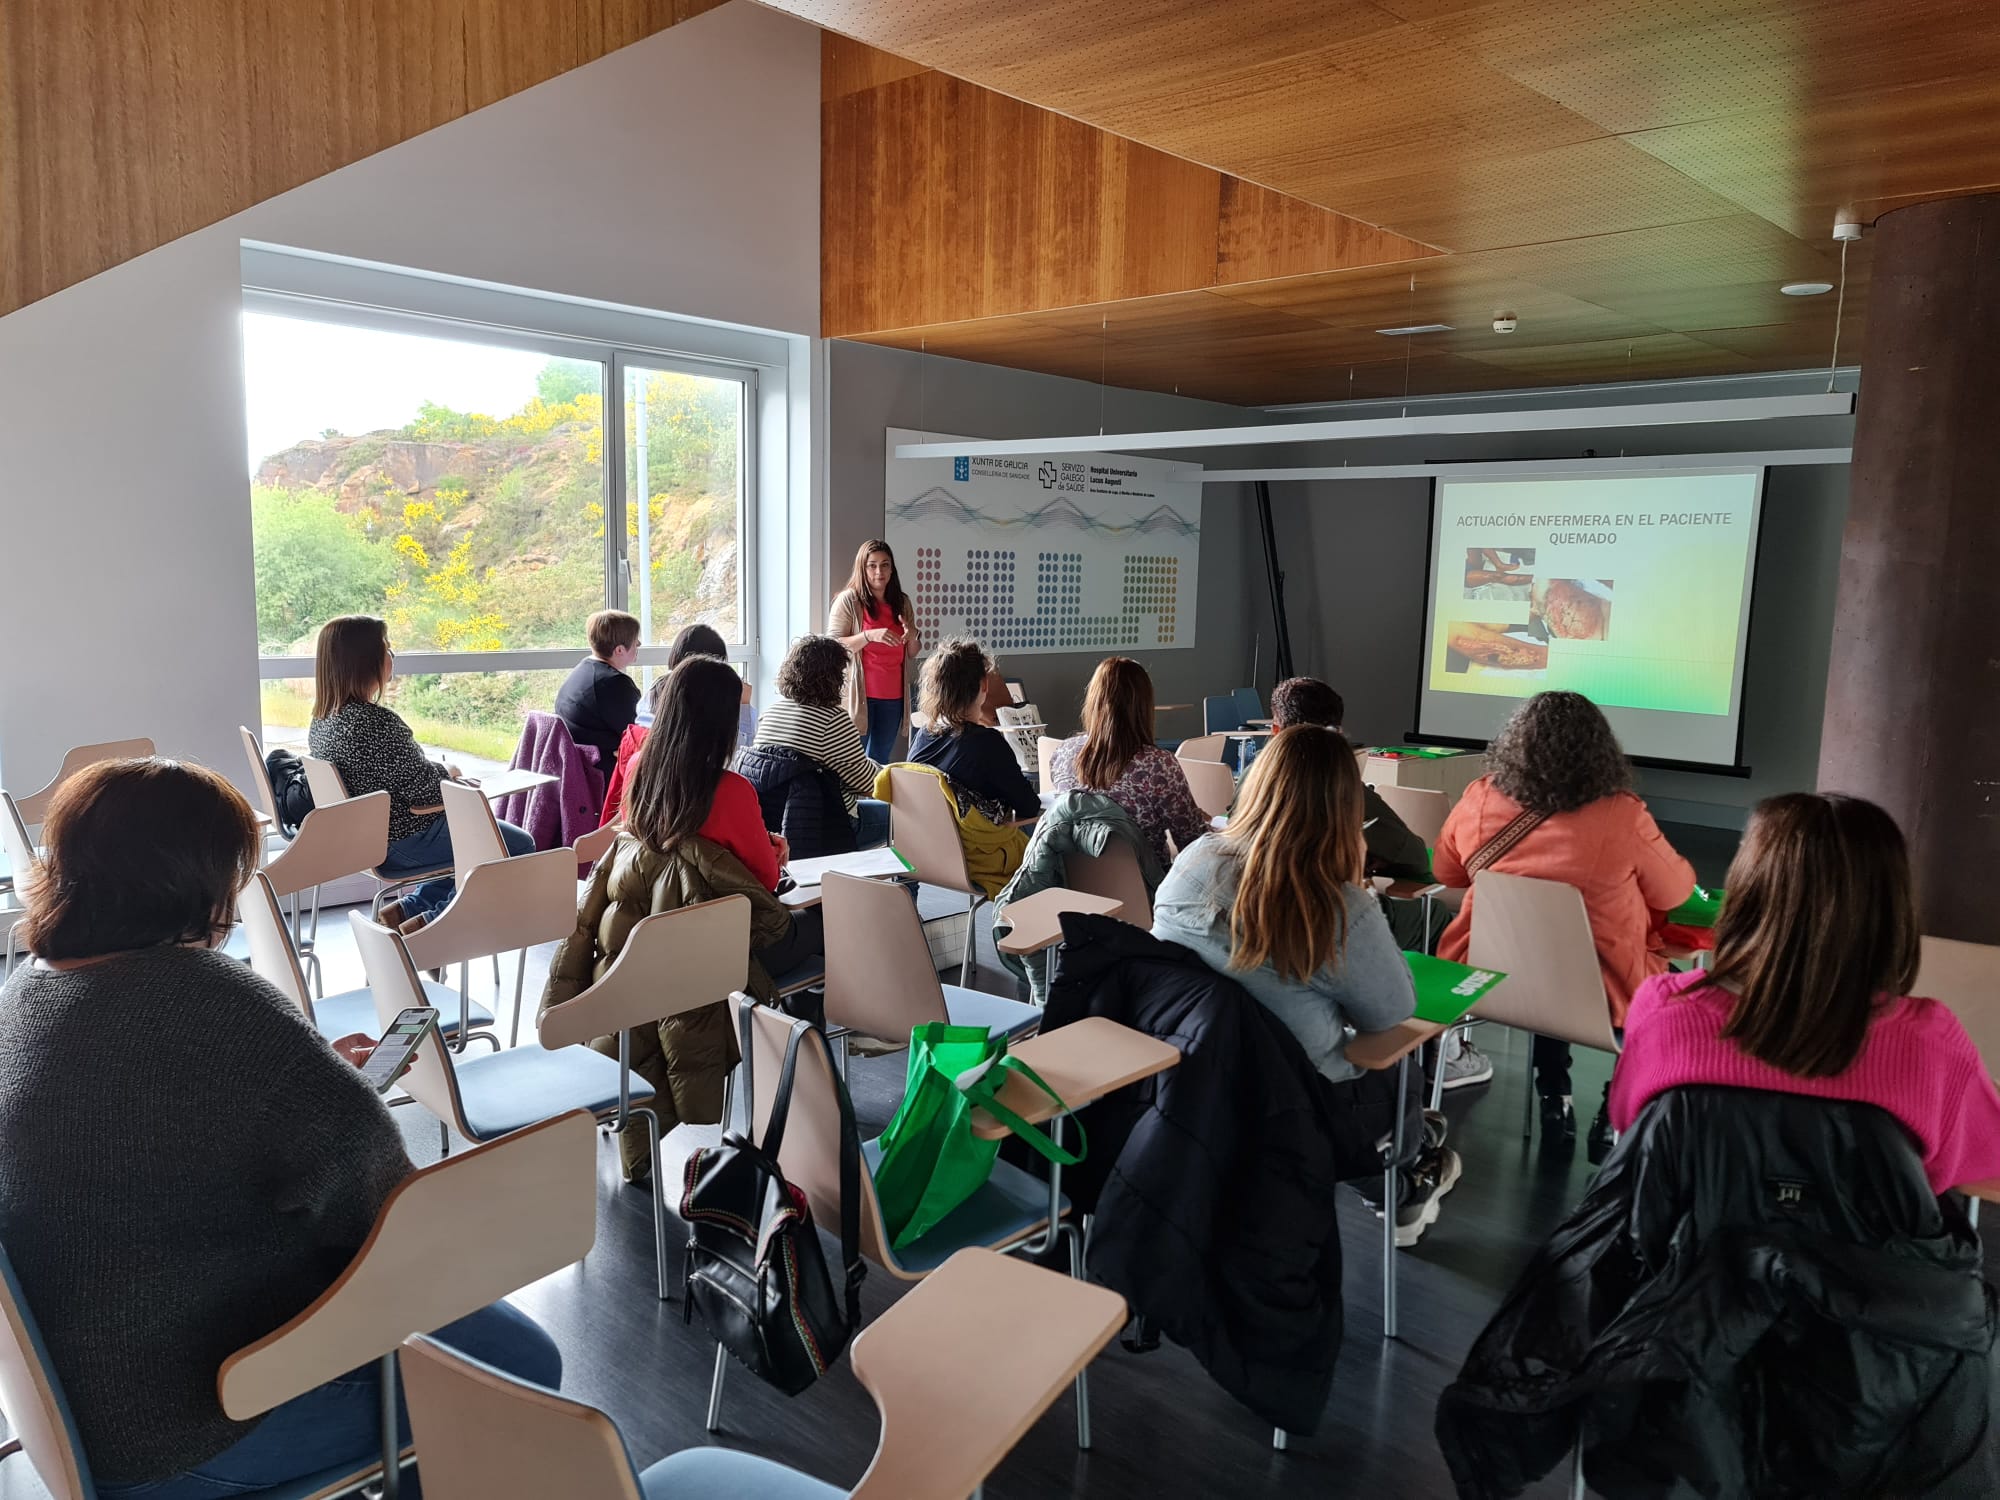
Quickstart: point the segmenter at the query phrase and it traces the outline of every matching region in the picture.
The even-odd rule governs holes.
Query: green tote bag
[[[1029,1067],[1007,1054],[1006,1039],[983,1028],[933,1023],[912,1027],[905,1098],[880,1140],[881,1158],[872,1175],[892,1247],[900,1250],[922,1237],[987,1183],[1001,1142],[974,1137],[971,1118],[974,1108],[983,1108],[1050,1161],[1071,1166],[1083,1160],[1084,1138],[1079,1122],[1077,1153],[1071,1154],[995,1098],[1010,1071],[1023,1074],[1060,1106],[1062,1101]]]

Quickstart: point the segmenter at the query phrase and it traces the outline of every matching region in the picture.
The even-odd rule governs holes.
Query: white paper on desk
[[[819,886],[829,870],[861,878],[881,878],[908,874],[912,868],[891,846],[869,850],[791,861],[785,867],[799,888]]]

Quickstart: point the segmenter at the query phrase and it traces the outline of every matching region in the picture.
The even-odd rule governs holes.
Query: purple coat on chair
[[[554,714],[530,711],[510,769],[526,769],[553,776],[558,779],[499,799],[497,816],[530,832],[538,850],[569,846],[598,826],[605,793],[605,773],[598,763],[596,747],[576,745],[565,722]]]

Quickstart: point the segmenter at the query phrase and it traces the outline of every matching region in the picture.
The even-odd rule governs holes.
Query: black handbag
[[[709,1333],[751,1372],[791,1396],[807,1388],[837,1360],[860,1324],[858,1291],[866,1269],[859,1255],[859,1141],[850,1100],[836,1077],[835,1090],[840,1104],[841,1256],[845,1273],[845,1300],[836,1295],[805,1193],[784,1178],[778,1162],[790,1104],[799,1049],[812,1026],[799,1020],[792,1027],[771,1115],[761,1145],[740,1134],[727,1133],[719,1147],[698,1149],[687,1161],[680,1212],[691,1227],[685,1274],[684,1317],[689,1322],[698,1310]],[[742,1047],[746,1063],[750,1055],[749,1016],[743,1015]]]

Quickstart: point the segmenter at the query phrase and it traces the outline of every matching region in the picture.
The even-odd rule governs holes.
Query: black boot
[[[1573,1151],[1576,1138],[1576,1124],[1571,1099],[1566,1096],[1542,1096],[1541,1101],[1541,1148],[1546,1155],[1567,1154]]]
[[[1594,1165],[1601,1165],[1609,1154],[1616,1141],[1609,1118],[1608,1103],[1598,1110],[1588,1134],[1586,1147],[1588,1160]]]

